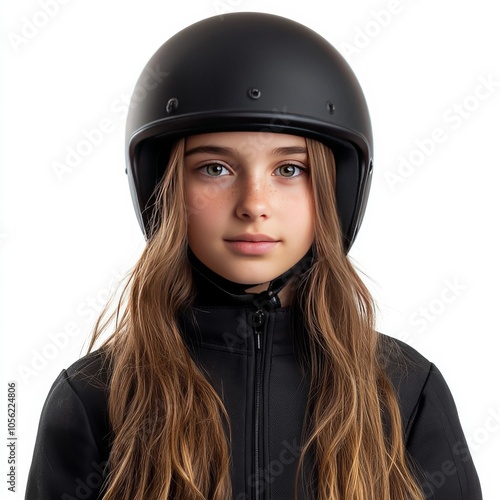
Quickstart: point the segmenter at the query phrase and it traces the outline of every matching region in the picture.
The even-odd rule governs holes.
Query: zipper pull
[[[257,346],[257,350],[261,350],[261,338],[262,328],[264,324],[265,320],[265,311],[260,309],[252,314],[252,323],[256,337]]]

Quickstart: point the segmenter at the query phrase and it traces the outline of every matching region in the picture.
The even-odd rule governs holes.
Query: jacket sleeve
[[[439,500],[482,500],[482,495],[479,480],[473,462],[459,419],[456,407],[451,393],[443,377],[437,368],[432,364],[407,430],[407,447],[426,499]]]
[[[25,500],[74,500],[84,498],[88,500],[96,500],[101,498],[100,491],[105,476],[106,462],[99,450],[85,407],[76,392],[65,369],[55,381],[48,395],[42,411],[32,462],[29,474]]]

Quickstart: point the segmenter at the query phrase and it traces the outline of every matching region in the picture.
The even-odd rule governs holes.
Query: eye
[[[210,163],[204,165],[200,167],[200,171],[204,174],[208,176],[215,177],[224,176],[229,174],[229,170],[226,167],[219,163]]]
[[[285,164],[280,166],[274,171],[276,175],[289,178],[295,177],[299,175],[305,171],[305,168],[294,164]]]

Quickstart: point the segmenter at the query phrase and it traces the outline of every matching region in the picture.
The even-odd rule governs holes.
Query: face
[[[206,134],[191,136],[186,140],[185,153],[185,200],[188,212],[188,241],[191,249],[198,259],[217,274],[236,283],[258,285],[267,283],[289,269],[305,255],[311,246],[314,238],[314,212],[310,185],[309,166],[305,139],[297,136],[260,132],[231,132]]]

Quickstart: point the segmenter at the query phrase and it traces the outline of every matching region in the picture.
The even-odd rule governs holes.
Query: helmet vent
[[[176,110],[178,107],[178,99],[176,98],[170,98],[167,103],[166,108],[166,112],[169,114]]]
[[[326,109],[328,110],[330,114],[334,114],[336,109],[334,104],[330,101],[327,101],[326,105]]]
[[[261,91],[257,88],[251,88],[249,89],[248,90],[248,95],[251,99],[256,100],[260,98],[261,96]]]

